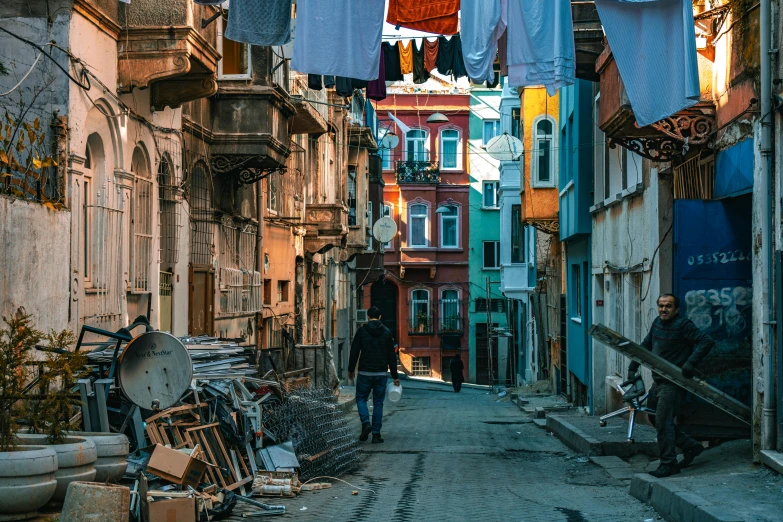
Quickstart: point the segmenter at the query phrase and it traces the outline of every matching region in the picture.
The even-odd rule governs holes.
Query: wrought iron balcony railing
[[[463,319],[460,315],[449,315],[444,317],[439,318],[438,325],[438,333],[442,335],[452,335],[456,334],[460,335],[464,332]]]
[[[397,183],[436,184],[440,184],[440,175],[438,163],[429,161],[397,161]]]
[[[427,314],[420,312],[409,318],[409,329],[408,331],[409,335],[432,335],[434,332],[434,316],[431,314]]]

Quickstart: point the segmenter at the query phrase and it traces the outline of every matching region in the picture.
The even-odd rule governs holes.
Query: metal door
[[[751,223],[752,201],[750,194],[720,201],[676,200],[674,207],[674,292],[681,300],[681,312],[715,340],[716,345],[700,369],[706,376],[710,384],[746,404],[751,404],[751,360],[752,296],[752,232]],[[734,435],[744,432],[746,428],[727,416],[690,396],[682,412],[684,423],[690,426],[690,433],[709,435]]]
[[[399,341],[397,326],[397,315],[398,311],[397,302],[397,286],[386,279],[382,279],[384,280],[373,283],[371,290],[371,305],[380,308],[382,322],[392,333],[396,341]]]
[[[195,265],[191,265],[190,272],[190,283],[189,334],[194,336],[199,335],[213,335],[214,327],[214,271],[210,266]]]

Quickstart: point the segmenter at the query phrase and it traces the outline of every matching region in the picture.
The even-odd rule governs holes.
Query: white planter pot
[[[81,437],[67,436],[62,444],[49,444],[46,435],[21,433],[16,436],[24,444],[40,446],[49,446],[57,452],[58,469],[55,474],[57,485],[52,500],[59,502],[64,500],[69,482],[80,481],[90,482],[94,480],[96,472],[94,465],[97,459],[96,445],[93,441]]]
[[[97,453],[97,460],[94,466],[96,470],[95,482],[105,483],[107,479],[112,483],[117,483],[123,476],[127,467],[127,457],[129,453],[129,443],[128,439],[124,434],[116,433],[90,432],[69,432],[69,435],[88,439],[93,441],[96,447]]]
[[[46,504],[52,497],[57,486],[55,475],[58,468],[58,459],[56,451],[50,446],[18,446],[14,450],[0,453],[0,521],[23,520],[35,516],[38,509]]]

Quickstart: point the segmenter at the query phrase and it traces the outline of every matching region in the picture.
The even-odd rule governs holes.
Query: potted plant
[[[42,333],[33,327],[29,317],[21,308],[12,319],[3,317],[3,324],[0,328],[0,520],[15,520],[35,516],[37,510],[50,500],[55,491],[57,483],[55,476],[58,466],[57,452],[51,447],[38,445],[30,446],[20,446],[16,435],[25,387],[29,380],[30,351],[42,337]]]
[[[47,336],[48,344],[46,359],[36,385],[38,393],[28,399],[27,403],[31,428],[27,433],[18,433],[17,438],[25,444],[50,445],[56,451],[58,459],[58,469],[55,475],[57,482],[52,500],[60,502],[64,500],[68,485],[74,481],[93,481],[96,475],[95,463],[97,459],[96,443],[88,438],[71,435],[67,431],[75,428],[71,421],[74,413],[73,408],[80,403],[73,395],[74,384],[85,372],[86,356],[80,352],[72,352],[68,349],[75,343],[75,336],[68,329],[58,333],[53,331]]]
[[[416,316],[416,329],[418,333],[425,333],[429,331],[429,317],[427,313],[423,311],[419,311]]]

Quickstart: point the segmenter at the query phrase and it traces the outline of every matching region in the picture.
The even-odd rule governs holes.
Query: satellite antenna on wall
[[[395,221],[391,218],[387,216],[381,218],[373,225],[372,234],[375,240],[382,244],[386,244],[393,239],[397,232],[397,226]]]

